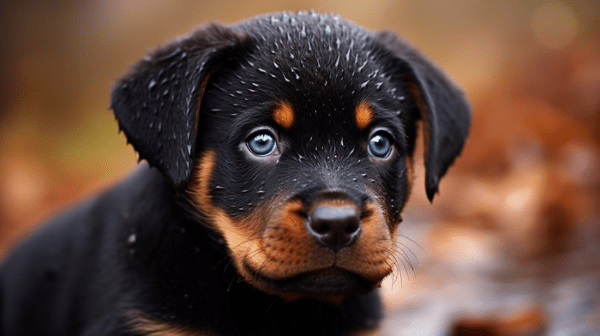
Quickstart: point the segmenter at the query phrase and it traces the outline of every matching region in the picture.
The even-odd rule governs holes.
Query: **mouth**
[[[256,281],[260,282],[262,286],[269,288],[271,291],[279,293],[293,293],[311,295],[343,295],[351,293],[356,294],[361,294],[371,291],[376,285],[352,272],[344,270],[334,266],[323,269],[297,275],[284,279],[273,279],[266,276],[255,270],[249,264],[244,265]]]

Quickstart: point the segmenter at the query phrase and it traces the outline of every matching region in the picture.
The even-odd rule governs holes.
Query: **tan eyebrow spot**
[[[273,117],[276,123],[285,129],[289,129],[293,125],[294,119],[294,111],[292,107],[288,102],[282,101],[278,105],[273,112]]]
[[[365,101],[361,101],[357,106],[355,112],[356,123],[359,129],[363,130],[370,124],[373,118],[373,110],[369,104]]]

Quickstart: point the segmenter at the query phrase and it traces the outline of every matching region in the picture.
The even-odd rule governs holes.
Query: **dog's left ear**
[[[379,32],[375,36],[377,42],[386,67],[392,77],[405,85],[420,115],[414,119],[423,119],[423,134],[425,146],[426,192],[429,200],[432,201],[435,194],[438,190],[439,181],[461,151],[466,139],[470,124],[471,114],[469,105],[460,89],[453,84],[435,65],[411,46],[392,33],[386,32]]]
[[[222,65],[244,49],[250,39],[220,24],[212,24],[200,28],[188,36],[178,39],[159,48],[133,66],[131,70],[117,82],[113,89],[111,97],[111,105],[121,129],[140,156],[158,169],[176,189],[181,190],[187,185],[191,175],[199,118],[200,103],[210,75]]]

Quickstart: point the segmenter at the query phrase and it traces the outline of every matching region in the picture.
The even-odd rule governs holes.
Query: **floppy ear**
[[[470,107],[461,90],[457,87],[432,63],[407,43],[399,39],[395,34],[387,32],[376,33],[376,39],[384,49],[383,53],[389,70],[404,84],[420,114],[415,118],[423,120],[423,135],[424,139],[426,176],[425,175],[426,193],[431,202],[438,189],[439,181],[461,151],[469,130],[471,114]]]
[[[212,24],[197,30],[188,36],[173,41],[153,51],[130,69],[113,87],[111,98],[111,105],[121,129],[140,156],[162,172],[177,190],[182,190],[190,179],[194,154],[199,118],[200,103],[210,75],[248,43],[249,39],[222,25]]]

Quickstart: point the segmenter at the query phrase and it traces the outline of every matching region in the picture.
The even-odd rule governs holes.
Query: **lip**
[[[250,265],[245,264],[246,269],[250,271],[255,280],[259,281],[273,291],[285,293],[300,293],[324,295],[340,295],[352,293],[358,294],[367,292],[371,290],[375,287],[374,283],[368,281],[356,274],[334,266],[327,268],[297,275],[284,279],[273,279],[266,276],[255,270]]]

